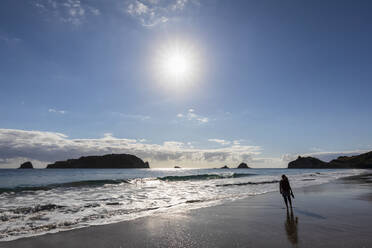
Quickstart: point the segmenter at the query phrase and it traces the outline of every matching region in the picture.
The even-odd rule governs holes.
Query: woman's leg
[[[284,195],[283,194],[284,201],[287,209],[288,209],[287,197]]]
[[[292,207],[291,196],[290,195],[286,197],[288,197],[288,200],[290,204],[291,209]]]

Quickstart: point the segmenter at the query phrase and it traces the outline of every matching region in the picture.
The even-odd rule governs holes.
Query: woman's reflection
[[[296,245],[298,242],[298,216],[294,217],[293,210],[291,209],[289,214],[288,208],[287,211],[287,218],[285,224],[285,228],[287,235],[288,240],[294,245]]]

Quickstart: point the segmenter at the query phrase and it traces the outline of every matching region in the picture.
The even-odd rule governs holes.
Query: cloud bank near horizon
[[[361,150],[334,152],[319,152],[300,154],[286,154],[280,157],[262,158],[260,156],[263,149],[259,146],[243,145],[236,141],[229,141],[221,139],[209,139],[208,142],[217,143],[220,147],[206,149],[194,147],[191,142],[166,141],[161,144],[154,144],[148,143],[146,139],[134,139],[116,138],[110,133],[105,133],[102,138],[80,139],[70,139],[67,135],[57,132],[35,131],[31,131],[12,129],[0,129],[0,168],[17,168],[19,164],[28,160],[32,161],[36,167],[41,168],[52,162],[85,156],[94,155],[101,155],[113,153],[127,153],[136,155],[146,161],[150,162],[151,167],[172,167],[176,165],[195,168],[208,167],[219,167],[226,164],[234,168],[239,162],[245,162],[254,167],[263,168],[271,167],[284,168],[291,161],[296,159],[298,155],[305,156],[313,156],[325,161],[329,161],[340,156],[348,156],[355,155],[368,151],[366,150]]]
[[[166,141],[161,144],[152,144],[148,143],[143,139],[134,139],[116,138],[110,133],[106,133],[103,138],[93,139],[70,139],[67,135],[55,132],[35,131],[29,131],[13,129],[0,129],[0,167],[8,166],[26,159],[38,162],[38,164],[45,164],[56,161],[83,156],[94,155],[100,155],[112,153],[126,153],[133,154],[145,160],[149,161],[152,166],[157,167],[172,167],[175,165],[181,165],[191,167],[216,167],[225,164],[229,164],[234,165],[243,161],[249,163],[255,161],[255,157],[261,154],[261,147],[236,144],[213,149],[207,149],[195,148],[189,143],[173,141]]]

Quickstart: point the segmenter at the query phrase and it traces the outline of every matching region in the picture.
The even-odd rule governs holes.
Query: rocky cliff
[[[293,161],[288,164],[288,168],[301,169],[307,168],[322,169],[352,168],[367,169],[372,169],[372,151],[366,153],[354,156],[341,156],[327,163],[316,158],[310,157],[303,157],[299,156],[296,160]]]
[[[141,159],[133,155],[127,154],[107,154],[109,155],[97,156],[90,156],[82,157],[78,159],[71,159],[64,161],[58,161],[54,163],[47,166],[47,169],[61,169],[82,168],[86,168],[103,169],[108,168],[112,169],[131,168],[149,168],[149,164]]]
[[[303,157],[299,156],[296,160],[292,161],[288,164],[288,168],[304,169],[305,168],[316,168],[316,169],[320,168],[325,168],[327,167],[327,163],[316,158],[310,157]]]
[[[31,162],[27,161],[27,162],[21,164],[19,168],[20,169],[33,169],[33,166]]]
[[[372,151],[366,153],[354,156],[349,156],[351,157],[345,156],[341,156],[336,159],[332,160],[329,164],[333,167],[342,168],[367,168],[372,169]]]

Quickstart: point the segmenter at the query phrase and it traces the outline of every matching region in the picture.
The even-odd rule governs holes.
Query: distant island
[[[149,163],[144,161],[136,156],[128,154],[109,154],[101,156],[91,156],[81,157],[78,159],[69,159],[65,161],[58,161],[52,164],[47,165],[46,169],[73,169],[82,168],[105,169],[113,169],[144,168],[149,168]]]
[[[312,157],[303,157],[299,156],[296,160],[292,161],[288,164],[288,169],[303,169],[307,168],[318,169],[344,169],[348,168],[365,169],[372,169],[372,151],[366,153],[354,156],[341,156],[329,162],[325,162],[316,158]]]
[[[250,168],[247,164],[243,162],[244,163],[240,163],[237,168],[240,169],[250,169]]]
[[[244,162],[240,163],[236,168],[231,168],[227,165],[225,165],[219,168],[219,169],[250,169],[250,167],[245,163]],[[217,169],[218,169],[218,168],[214,168]]]
[[[33,169],[33,166],[31,162],[29,161],[22,163],[19,168],[20,169]]]

